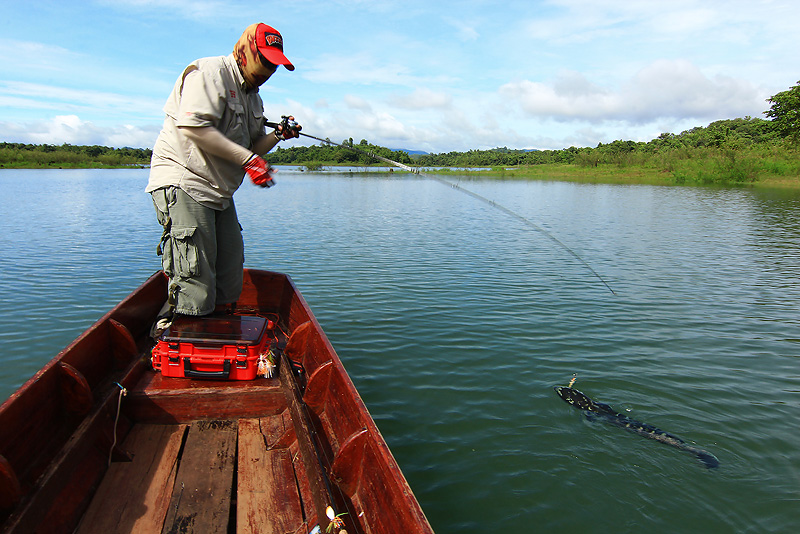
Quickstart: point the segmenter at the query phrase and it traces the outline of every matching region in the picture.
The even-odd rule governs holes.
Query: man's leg
[[[165,272],[170,278],[169,297],[174,305],[174,312],[189,315],[205,315],[214,311],[216,296],[216,267],[217,249],[216,220],[218,212],[199,204],[177,187],[155,190],[152,194],[159,221],[165,228],[162,264]]]
[[[217,239],[216,280],[216,302],[217,306],[235,303],[239,298],[242,290],[243,276],[244,251],[242,234],[235,207],[232,200],[230,207],[217,213],[216,225]]]

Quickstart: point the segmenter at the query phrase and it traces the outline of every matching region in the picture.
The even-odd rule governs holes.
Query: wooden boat
[[[248,532],[303,533],[318,532],[376,533],[428,533],[433,531],[390,451],[335,352],[307,304],[288,275],[246,269],[243,293],[235,314],[273,315],[284,334],[276,334],[280,360],[276,377],[237,382],[170,378],[151,370],[149,331],[165,299],[167,282],[162,272],[154,275],[74,341],[0,406],[0,529],[3,533],[134,532]]]

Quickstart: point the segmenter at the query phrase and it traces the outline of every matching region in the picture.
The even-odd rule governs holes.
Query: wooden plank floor
[[[78,529],[77,533],[216,533],[238,532],[282,534],[307,531],[301,488],[305,485],[304,472],[297,454],[292,452],[294,433],[286,414],[282,413],[268,418],[195,422],[188,424],[167,425],[137,424],[121,446],[133,457],[132,461],[112,463]]]
[[[162,534],[185,532],[227,533],[230,515],[231,499],[236,453],[237,428],[236,421],[201,421],[191,425],[181,459],[163,529]]]
[[[259,532],[279,534],[297,531],[303,524],[302,506],[296,484],[291,454],[288,448],[267,449],[258,419],[239,420],[238,486],[237,497],[237,532]]]
[[[186,427],[182,425],[167,426],[157,425],[140,425],[133,428],[124,444],[125,449],[135,454],[134,461],[112,463],[77,531],[80,534],[110,532],[160,532],[164,522],[177,470],[178,457]]]

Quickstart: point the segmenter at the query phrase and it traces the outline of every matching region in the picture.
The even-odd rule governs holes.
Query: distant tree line
[[[358,144],[354,144],[353,137],[338,143],[343,146],[325,144],[306,146],[297,146],[286,149],[279,147],[270,152],[267,158],[272,165],[306,165],[312,163],[323,165],[370,165],[379,161],[368,154],[375,154],[400,163],[410,165],[415,164],[407,152],[399,150],[392,150],[384,147],[371,144],[363,138]]]
[[[414,155],[373,145],[364,140],[354,146],[351,139],[340,143],[345,146],[315,145],[307,147],[278,148],[266,156],[270,163],[304,165],[313,168],[326,165],[366,165],[381,163],[364,153],[371,152],[403,164],[426,167],[506,168],[550,164],[569,164],[585,167],[596,167],[603,165],[652,167],[672,175],[677,183],[696,182],[754,182],[765,172],[782,175],[800,175],[800,161],[792,148],[791,139],[774,121],[749,117],[716,121],[705,127],[696,127],[678,134],[664,133],[649,142],[640,142],[619,140],[608,143],[600,143],[595,147],[571,147],[558,150],[516,150],[505,147],[485,150]],[[362,151],[358,152],[343,147],[354,147]]]
[[[557,150],[521,150],[504,147],[485,150],[453,151],[445,153],[414,155],[410,156],[404,151],[395,151],[369,144],[365,139],[355,146],[402,163],[426,167],[482,167],[554,164],[574,164],[596,166],[601,163],[633,163],[635,158],[629,156],[635,153],[654,154],[660,151],[683,148],[715,148],[726,147],[743,148],[778,142],[784,139],[775,124],[769,120],[748,117],[744,118],[717,121],[706,127],[697,127],[679,134],[665,133],[650,142],[618,141],[582,148],[573,147]],[[307,162],[369,164],[377,161],[361,153],[356,153],[341,147],[316,145],[309,147],[294,147],[287,149],[277,149],[268,156],[272,164],[303,164]]]
[[[7,168],[40,168],[57,167],[80,168],[141,166],[149,165],[152,152],[150,149],[132,148],[114,148],[103,146],[85,146],[65,144],[59,145],[42,145],[1,142],[0,147],[0,167]]]

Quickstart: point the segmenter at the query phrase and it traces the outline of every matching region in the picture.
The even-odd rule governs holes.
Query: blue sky
[[[764,115],[768,97],[800,81],[800,2],[793,0],[581,0],[477,1],[302,0],[266,1],[187,0],[5,1],[0,6],[0,141],[35,143],[151,147],[160,128],[164,102],[182,68],[196,58],[228,54],[246,26],[261,21],[280,29],[295,72],[282,69],[260,90],[269,119],[291,112],[308,133],[337,141],[352,138],[395,148],[440,152],[500,147],[554,149],[627,139],[647,141],[666,131],[675,133],[721,119]]]

